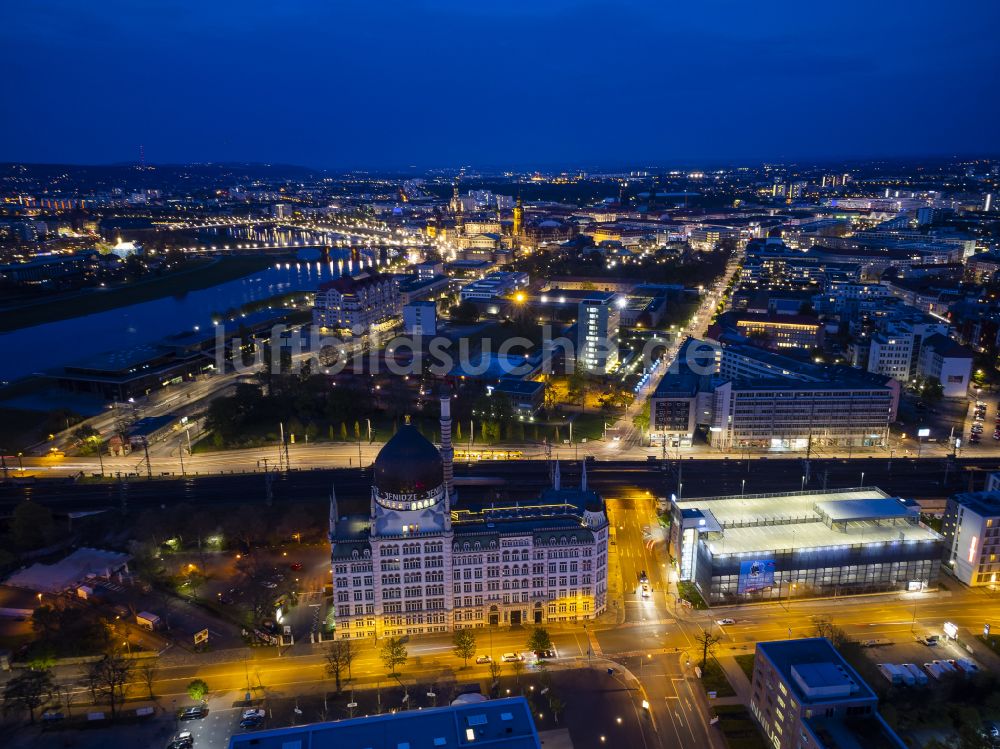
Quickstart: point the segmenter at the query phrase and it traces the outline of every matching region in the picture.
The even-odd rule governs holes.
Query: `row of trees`
[[[147,699],[155,699],[154,686],[158,671],[158,664],[155,658],[135,660],[116,650],[109,650],[100,659],[88,664],[84,674],[84,679],[94,705],[103,704],[108,706],[111,721],[117,718],[134,685],[140,684],[144,687]],[[59,700],[64,690],[55,681],[51,667],[28,669],[8,680],[3,689],[3,713],[28,714],[30,723],[34,723],[38,709]],[[194,700],[203,700],[208,694],[208,685],[203,679],[195,679],[187,686],[187,693]]]
[[[351,669],[355,654],[351,639],[335,640],[325,651],[326,671],[329,676],[334,679],[337,693],[341,692],[345,673],[351,678]],[[391,637],[384,640],[379,649],[379,657],[389,677],[398,677],[399,671],[408,661],[408,652],[403,638]],[[453,638],[453,654],[463,660],[463,667],[468,667],[468,660],[475,657],[477,646],[475,631],[467,628],[454,631]],[[531,632],[526,644],[529,650],[537,652],[552,650],[552,639],[547,630],[541,627],[535,627]],[[501,665],[490,659],[490,671],[494,682],[500,676]],[[515,675],[519,678],[524,668],[524,662],[519,660],[510,664]]]

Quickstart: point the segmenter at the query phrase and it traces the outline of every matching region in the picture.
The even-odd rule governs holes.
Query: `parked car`
[[[477,656],[475,660],[476,664],[488,664],[492,662],[491,656],[487,655],[481,655]]]
[[[181,709],[177,717],[181,720],[191,720],[204,718],[208,713],[207,707],[201,705],[197,706],[193,706]]]
[[[181,731],[167,744],[167,749],[191,749],[194,743],[193,734],[189,731]]]
[[[517,653],[511,652],[502,654],[502,662],[517,662],[523,660],[523,656]]]
[[[264,721],[263,717],[251,717],[249,718],[245,718],[240,721],[240,727],[245,729],[256,728],[260,726]]]
[[[241,719],[256,718],[263,719],[266,715],[264,708],[249,708],[244,710],[241,715]]]

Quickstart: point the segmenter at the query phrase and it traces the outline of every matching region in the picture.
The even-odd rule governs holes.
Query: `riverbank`
[[[276,258],[263,255],[242,255],[192,261],[188,267],[176,272],[116,287],[89,289],[46,297],[35,303],[3,310],[0,316],[0,332],[7,332],[141,303],[168,296],[182,294],[207,288],[243,277],[273,266]]]

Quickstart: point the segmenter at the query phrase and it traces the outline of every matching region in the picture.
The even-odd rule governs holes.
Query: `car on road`
[[[861,641],[861,646],[864,648],[868,648],[886,646],[893,644],[892,641],[886,638],[872,638]]]
[[[476,657],[475,662],[477,664],[488,664],[492,662],[491,656],[487,655],[481,655]]]
[[[651,595],[651,591],[650,587],[647,583],[641,584],[641,594],[642,598],[649,598]]]
[[[189,731],[181,731],[167,744],[167,749],[191,749],[194,744],[193,734]]]
[[[298,571],[302,570],[302,566],[303,567],[301,563],[295,562],[290,565],[290,569],[293,571]]]
[[[931,647],[938,646],[940,638],[938,635],[930,635],[922,638],[918,638],[918,641],[927,646]]]
[[[277,588],[277,583],[272,581],[265,581],[262,583],[263,587],[270,589],[274,589]]]
[[[735,625],[737,620],[730,618],[724,618],[716,621],[717,625],[721,626],[730,625]]]
[[[523,661],[523,656],[517,653],[511,652],[502,654],[502,662],[516,662]]]
[[[208,713],[207,707],[201,705],[182,708],[178,714],[179,720],[191,720],[204,718]]]
[[[533,652],[536,657],[536,659],[550,659],[556,657],[556,651],[553,649],[547,649],[543,650],[537,650]]]
[[[639,582],[642,583],[648,583],[649,581],[648,576],[645,570],[642,570],[639,575]]]

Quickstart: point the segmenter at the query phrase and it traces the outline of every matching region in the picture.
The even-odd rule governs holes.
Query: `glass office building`
[[[796,597],[830,596],[905,590],[921,590],[938,580],[943,538],[919,521],[919,508],[914,501],[891,497],[875,487],[826,492],[821,491],[674,500],[672,504],[671,544],[682,581],[693,582],[710,605]]]

